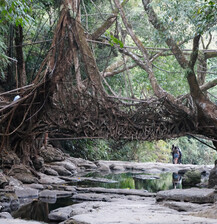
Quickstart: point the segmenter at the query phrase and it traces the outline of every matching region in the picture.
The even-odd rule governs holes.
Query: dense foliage
[[[1,0],[0,6],[0,86],[6,89],[15,88],[16,78],[16,60],[17,56],[15,52],[14,40],[15,36],[14,31],[18,26],[23,26],[23,52],[27,77],[27,84],[31,83],[43,60],[48,51],[56,22],[59,15],[60,1],[48,0],[50,1]],[[215,152],[191,137],[184,137],[179,139],[164,141],[152,142],[101,140],[77,140],[61,142],[63,148],[74,156],[94,160],[99,159],[116,160],[131,160],[145,162],[149,161],[166,162],[171,162],[171,144],[179,145],[183,152],[183,163],[204,164],[211,164],[216,158]],[[217,6],[216,1],[206,0],[183,0],[179,1],[173,0],[156,0],[151,3],[156,9],[159,17],[169,32],[173,34],[175,41],[179,44],[184,43],[181,48],[189,48],[192,41],[193,34],[200,33],[203,38],[203,45],[212,48],[216,48],[216,42],[213,36],[216,36]],[[122,21],[118,18],[115,22],[100,39],[101,44],[90,43],[91,47],[93,48],[97,64],[100,70],[104,73],[107,67],[113,63],[121,60],[126,61],[128,65],[133,65],[133,60],[124,58],[118,52],[116,46],[121,48],[125,45],[131,47],[133,43],[129,36],[124,37],[119,34],[127,31],[122,28]],[[148,47],[151,57],[158,53],[160,48],[165,48],[166,46],[164,42],[166,37],[154,29],[150,24],[142,6],[142,1],[131,0],[127,2],[125,8],[129,20],[133,27],[135,32],[140,38],[144,45]],[[139,67],[135,67],[130,70],[125,70],[116,75],[106,79],[108,84],[105,87],[109,93],[111,87],[115,92],[120,93],[126,97],[147,97],[153,94],[147,73]],[[187,93],[189,89],[185,76],[185,72],[180,70],[180,66],[171,54],[163,54],[153,62],[153,69],[156,75],[157,80],[164,89],[176,96],[183,95]],[[85,28],[87,33],[93,33],[95,29],[104,21],[106,16],[111,14],[114,10],[114,4],[110,1],[89,1],[83,0],[81,10],[81,21]],[[215,57],[210,57],[207,61],[207,66],[206,81],[212,81],[216,76],[217,70]],[[208,91],[211,101],[216,102],[217,88],[213,88]],[[109,45],[105,45],[103,40],[109,40]],[[85,72],[81,70],[82,76],[85,76]],[[136,49],[134,52],[138,53]]]

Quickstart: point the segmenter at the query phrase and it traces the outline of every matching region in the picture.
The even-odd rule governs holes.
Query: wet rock
[[[47,145],[47,147],[43,146],[40,150],[40,154],[42,158],[43,156],[44,161],[49,163],[52,162],[59,161],[63,161],[65,158],[64,153],[59,149],[55,148],[51,145]]]
[[[190,170],[188,171],[187,171],[184,175],[182,179],[182,185],[184,186],[193,187],[200,183],[201,181],[201,172],[197,170]]]
[[[19,165],[13,165],[11,169],[8,174],[8,175],[13,177],[17,179],[23,183],[29,184],[33,183],[37,183],[38,181],[38,180],[32,173],[29,169],[29,168],[21,164]]]
[[[157,193],[156,198],[157,201],[173,200],[174,201],[182,201],[196,203],[202,204],[205,203],[213,203],[214,201],[214,193],[215,189],[207,189],[192,188],[188,189],[174,189],[165,191],[161,191]]]

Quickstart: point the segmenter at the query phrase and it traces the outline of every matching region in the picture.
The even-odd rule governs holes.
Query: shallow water
[[[90,173],[85,176],[85,177],[98,178],[102,178],[117,181],[117,183],[103,183],[89,180],[79,181],[77,183],[73,182],[69,184],[72,185],[83,187],[97,187],[110,188],[131,189],[139,189],[146,190],[150,192],[157,192],[162,190],[166,190],[174,188],[173,184],[174,182],[172,173],[151,174],[143,173],[132,173],[128,172],[130,173],[113,173],[106,175],[104,175],[100,173]],[[138,179],[137,176],[145,176],[146,179]],[[182,187],[181,183],[177,183],[177,188],[182,188]],[[149,175],[152,179],[148,179]],[[157,178],[159,179],[154,179]]]

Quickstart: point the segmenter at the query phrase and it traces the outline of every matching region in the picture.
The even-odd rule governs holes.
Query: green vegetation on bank
[[[66,152],[70,153],[73,157],[80,157],[91,160],[117,160],[126,161],[149,162],[155,162],[172,163],[171,148],[172,144],[176,145],[180,147],[182,151],[182,164],[214,164],[214,162],[217,158],[217,153],[213,149],[198,141],[191,137],[180,137],[180,138],[164,141],[163,140],[151,142],[131,141],[132,142],[127,141],[101,140],[87,140],[65,141],[61,143]],[[209,141],[204,141],[208,144],[212,146],[212,143]]]

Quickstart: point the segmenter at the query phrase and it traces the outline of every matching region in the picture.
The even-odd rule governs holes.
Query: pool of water
[[[108,180],[118,181],[115,183],[103,183],[89,180],[79,181],[75,183],[75,182],[69,183],[72,185],[83,187],[97,187],[110,188],[131,189],[139,189],[146,190],[150,192],[157,192],[163,190],[168,190],[176,187],[177,188],[182,188],[181,180],[181,176],[176,173],[168,173],[154,174],[138,173],[134,173],[128,172],[130,173],[113,173],[105,175],[103,175],[99,173],[90,173],[85,176],[85,177],[89,177],[97,179],[97,178],[110,179]],[[145,177],[145,179],[141,179],[138,177]]]

